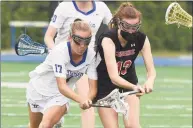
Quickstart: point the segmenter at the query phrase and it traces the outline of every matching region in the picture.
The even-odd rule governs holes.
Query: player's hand
[[[134,91],[138,91],[140,92],[135,95],[140,96],[141,96],[145,94],[145,89],[139,85],[137,85],[134,87]]]
[[[147,94],[152,92],[153,91],[153,87],[154,81],[150,79],[146,81],[143,86],[145,90],[145,94],[146,92]]]
[[[84,98],[83,98],[80,103],[81,104],[79,104],[81,109],[86,110],[84,109],[88,109],[92,106],[89,105],[93,103],[92,102],[90,99]]]

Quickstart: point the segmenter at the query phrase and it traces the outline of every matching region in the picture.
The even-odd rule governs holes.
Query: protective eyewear
[[[120,21],[120,25],[124,31],[128,31],[131,30],[138,31],[140,29],[141,25],[141,20],[139,23],[135,24],[130,24],[124,21]]]
[[[85,38],[81,37],[77,35],[72,35],[72,38],[77,45],[82,45],[80,44],[89,45],[90,44],[92,36]]]

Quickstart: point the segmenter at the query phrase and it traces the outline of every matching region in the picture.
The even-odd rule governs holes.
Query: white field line
[[[165,110],[183,110],[192,111],[192,106],[190,105],[145,105],[144,107],[147,109],[153,110],[151,109]]]
[[[183,86],[192,86],[192,80],[186,79],[168,79],[164,78],[162,79],[158,78],[160,79],[156,79],[156,82],[169,83],[186,84],[187,85],[180,85]],[[24,88],[29,84],[26,82],[1,82],[1,86],[3,87],[18,88]],[[168,85],[163,85],[166,86],[170,86]],[[145,80],[144,77],[143,79]]]
[[[1,72],[1,76],[2,78],[7,77],[19,77],[28,76],[29,72],[23,71],[19,72]],[[172,82],[183,83],[192,83],[192,80],[190,79],[181,79],[169,78],[171,79],[165,78],[157,78],[156,81],[160,82],[158,81],[169,83],[167,82],[171,82],[174,83]],[[144,77],[139,77],[140,82],[141,81],[145,81],[147,79]]]
[[[192,126],[190,125],[183,125],[179,126],[178,124],[178,126],[168,125],[149,125],[145,127],[145,125],[143,128],[192,128]],[[7,126],[3,125],[3,127],[1,124],[1,128],[25,128],[28,126],[26,125],[21,125]],[[78,125],[65,125],[63,126],[61,127],[63,128],[82,128]],[[95,125],[95,128],[103,128],[103,126],[97,125]],[[124,128],[124,126],[120,126],[120,128]]]
[[[192,102],[192,98],[188,97],[187,98],[183,98],[179,97],[180,98],[176,97],[157,97],[153,98],[151,97],[147,97],[146,100],[151,101],[149,100],[162,101],[188,101]],[[1,100],[1,104],[3,104],[7,102],[15,102],[15,100],[13,99],[9,99],[2,97]],[[15,103],[21,104],[19,103],[24,103],[22,104],[26,103],[25,100],[16,100],[18,101]],[[74,104],[73,102],[72,104]]]
[[[148,109],[153,110],[151,109],[158,110],[181,110],[192,111],[192,106],[190,105],[141,105],[142,108]],[[22,108],[27,107],[27,103],[21,104],[17,103],[19,104],[3,104],[2,102],[1,107],[4,108],[8,108],[17,107]],[[71,107],[76,107],[77,109],[78,105],[79,104],[74,103],[71,103],[70,106]]]
[[[149,125],[145,128],[192,128],[192,126],[190,125],[183,125],[179,126],[165,125]]]
[[[167,118],[171,117],[175,117],[188,118],[192,117],[192,114],[178,114],[177,116],[173,114],[166,114],[168,115],[164,114],[142,114],[141,117],[163,117],[161,118],[165,117],[163,118],[169,117]],[[9,113],[1,113],[1,116],[16,117],[14,116],[19,117],[25,117],[29,115],[27,114],[23,114]],[[78,117],[81,117],[81,114],[75,114],[69,113],[64,116],[66,117],[76,117],[74,118]],[[98,115],[96,112],[95,115],[96,116],[98,117]],[[120,113],[119,116],[122,116]]]
[[[17,77],[28,76],[29,72],[21,71],[19,72],[1,72],[1,76],[2,78],[5,77]]]
[[[179,97],[153,97],[155,98],[151,97],[147,97],[146,100],[150,101],[149,100],[164,101],[192,101],[192,97],[183,98]]]
[[[15,125],[13,126],[9,125],[11,126],[4,125],[0,127],[3,128],[27,128],[27,125]],[[63,126],[61,127],[63,128],[81,128],[80,125],[65,125]],[[103,126],[97,125],[95,125],[95,128],[103,128]],[[121,128],[122,128],[122,127],[121,126]]]

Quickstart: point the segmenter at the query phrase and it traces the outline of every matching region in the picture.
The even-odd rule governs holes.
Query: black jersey
[[[118,38],[118,29],[112,29],[107,32],[101,35],[100,39],[98,40],[97,49],[102,59],[97,68],[98,78],[98,88],[97,99],[103,98],[105,96],[110,93],[113,89],[118,88],[119,88],[120,92],[124,92],[129,90],[125,89],[124,89],[117,86],[112,83],[108,74],[108,73],[105,62],[104,57],[103,49],[101,45],[102,41],[103,38],[106,37],[110,38],[114,43],[116,48],[116,59],[119,75],[126,80],[134,84],[136,84],[138,83],[138,79],[136,74],[134,61],[138,55],[144,44],[146,36],[145,34],[141,32],[137,32],[136,37],[134,41],[128,41],[126,45],[123,48],[121,45]]]

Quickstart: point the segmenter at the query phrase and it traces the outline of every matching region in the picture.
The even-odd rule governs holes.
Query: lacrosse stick
[[[18,39],[15,45],[15,50],[16,54],[20,56],[24,56],[30,54],[44,54],[48,52],[46,45],[36,42],[35,42],[26,34],[21,34]]]
[[[127,95],[129,95],[139,93],[138,91],[133,91],[122,93],[120,93],[118,89],[114,89],[112,92],[105,97],[101,99],[98,100],[95,104],[91,104],[92,107],[100,107],[113,108],[117,113],[121,113],[122,114],[127,118],[128,118],[128,103],[125,102],[125,99]]]
[[[178,26],[179,28],[180,26],[181,25],[185,26],[189,28],[192,27],[192,16],[182,9],[180,5],[176,2],[171,3],[168,7],[165,15],[165,17],[166,24],[172,24],[176,23]]]

